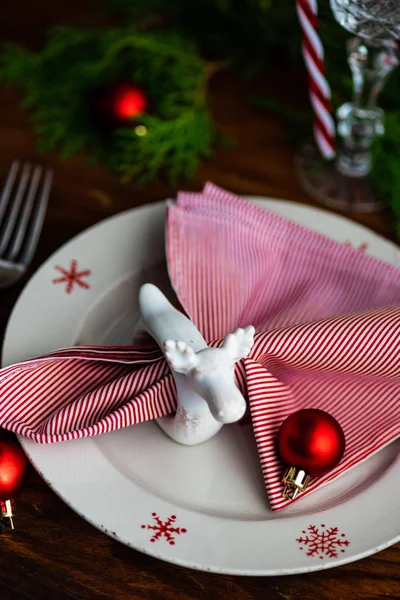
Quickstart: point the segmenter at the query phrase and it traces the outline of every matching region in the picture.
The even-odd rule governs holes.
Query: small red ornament
[[[26,457],[22,450],[16,443],[8,441],[0,440],[0,534],[14,529],[13,519],[14,513],[14,503],[12,499],[18,491],[22,482],[26,467]]]
[[[133,120],[148,110],[148,100],[147,96],[143,90],[131,82],[127,81],[120,81],[109,84],[98,90],[94,108],[97,120],[101,124],[106,125],[106,127],[124,127],[128,125],[132,125]]]
[[[288,499],[294,499],[300,492],[305,490],[312,476],[320,476],[330,471],[339,463],[343,456],[345,448],[345,436],[339,423],[327,412],[317,409],[303,409],[292,414],[283,422],[278,432],[277,445],[279,454],[283,462],[289,467],[285,474],[284,480],[285,488],[283,495]]]
[[[7,500],[15,496],[21,485],[26,466],[26,457],[22,450],[16,443],[2,440],[0,443],[0,500]]]

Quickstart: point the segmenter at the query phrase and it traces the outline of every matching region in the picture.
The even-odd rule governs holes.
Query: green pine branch
[[[390,208],[396,222],[397,233],[400,237],[400,166],[399,162],[400,158],[400,111],[389,111],[386,113],[385,124],[386,132],[384,136],[376,140],[373,147],[373,166],[371,177],[374,188],[379,191],[379,199]]]
[[[116,135],[116,151],[110,162],[111,166],[122,174],[124,182],[133,179],[141,183],[152,180],[160,170],[168,172],[169,179],[175,184],[181,175],[186,178],[193,175],[197,166],[199,152],[203,156],[209,156],[214,133],[207,112],[203,109],[192,108],[182,113],[175,121],[162,121],[150,115],[140,120],[147,129],[148,133],[141,138],[132,130],[119,130]],[[132,157],[136,158],[132,162]]]
[[[174,181],[193,173],[201,157],[209,154],[215,138],[215,133],[207,106],[207,88],[209,65],[199,57],[194,44],[173,32],[141,32],[128,28],[111,30],[79,29],[71,27],[58,27],[51,30],[42,51],[35,54],[17,45],[5,45],[0,56],[0,81],[7,85],[19,85],[23,90],[23,107],[29,110],[41,151],[58,151],[63,158],[85,150],[90,159],[104,161],[117,171],[125,181],[135,178],[145,181],[155,178],[161,172]],[[123,79],[132,81],[144,90],[150,99],[150,113],[115,135],[105,135],[94,116],[94,104],[101,85]],[[147,136],[137,135],[137,124],[146,125]]]

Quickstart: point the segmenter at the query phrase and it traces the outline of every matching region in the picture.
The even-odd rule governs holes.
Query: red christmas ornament
[[[4,441],[0,441],[0,500],[6,500],[15,496],[21,485],[26,466],[26,457],[22,450],[16,443],[2,440]]]
[[[18,491],[21,485],[26,466],[26,458],[21,448],[15,443],[4,440],[0,442],[0,533],[14,529],[13,519],[14,513],[14,504],[12,499]]]
[[[339,463],[343,456],[345,448],[345,436],[339,423],[327,412],[317,409],[303,409],[292,414],[283,422],[278,432],[277,445],[279,454],[283,462],[289,467],[283,480],[285,487],[283,494],[287,499],[293,499],[302,491],[306,489],[312,476],[320,476],[330,471]]]
[[[147,96],[143,90],[131,82],[118,81],[107,85],[98,91],[95,103],[95,111],[97,120],[104,125],[115,127],[123,127],[129,125],[140,115],[144,113],[148,110],[148,100]]]

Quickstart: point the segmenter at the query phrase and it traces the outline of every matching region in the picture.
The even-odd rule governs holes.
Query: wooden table
[[[116,600],[197,600],[204,599],[235,600],[270,599],[279,600],[371,600],[400,598],[400,544],[369,558],[333,570],[300,576],[261,578],[220,576],[193,571],[166,564],[129,549],[98,531],[79,517],[56,496],[30,467],[19,499],[15,532],[0,537],[0,600],[99,600],[105,598]],[[13,158],[43,162],[54,167],[55,181],[43,234],[29,275],[60,245],[93,223],[126,209],[173,195],[176,191],[161,183],[152,184],[141,190],[121,185],[115,176],[100,166],[88,166],[81,156],[63,162],[52,156],[38,157],[27,115],[19,111],[17,91],[0,91],[0,177],[6,173]],[[271,196],[312,204],[299,188],[292,170],[292,153],[287,143],[282,125],[251,106],[249,100],[249,84],[237,81],[231,74],[220,74],[211,84],[214,116],[222,130],[236,138],[236,147],[219,149],[212,161],[202,165],[194,180],[180,185],[187,189],[198,189],[208,180],[238,193]],[[49,0],[38,0],[33,3],[15,0],[3,6],[0,24],[0,37],[17,41],[27,41],[32,47],[40,43],[47,26],[57,22],[90,21],[89,3],[70,0],[60,6]],[[11,310],[25,282],[1,293],[0,327],[3,332]],[[352,216],[390,238],[390,219],[384,215]]]

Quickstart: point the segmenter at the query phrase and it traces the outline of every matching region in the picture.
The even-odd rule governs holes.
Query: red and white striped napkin
[[[170,279],[182,306],[207,340],[218,340],[237,327],[251,324],[256,327],[255,343],[248,357],[241,362],[239,376],[241,387],[246,389],[265,483],[272,508],[281,509],[288,503],[281,497],[283,468],[276,454],[275,441],[279,426],[288,415],[301,408],[319,408],[332,414],[342,425],[346,438],[346,451],[343,460],[331,473],[312,482],[307,493],[329,481],[382,448],[400,435],[400,269],[310,231],[208,183],[201,194],[180,193],[177,205],[169,208],[167,249]]]
[[[340,465],[328,475],[314,480],[306,494],[331,480],[391,442],[400,435],[400,270],[351,248],[325,238],[207,183],[202,194],[180,193],[177,204],[169,207],[167,225],[167,256],[171,282],[184,309],[211,345],[218,345],[225,334],[239,326],[253,324],[257,330],[254,346],[249,356],[237,365],[238,384],[248,397],[253,427],[271,507],[277,511],[288,504],[281,496],[281,480],[283,469],[275,453],[276,433],[284,418],[299,408],[314,407],[329,411],[342,424],[346,438],[346,453]],[[83,347],[66,349],[0,370],[0,425],[41,443],[57,442],[104,433],[173,412],[175,405],[175,387],[171,373],[159,349],[150,347]]]

